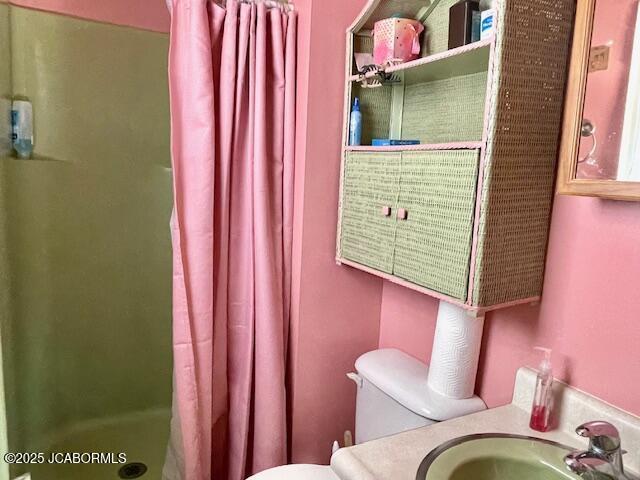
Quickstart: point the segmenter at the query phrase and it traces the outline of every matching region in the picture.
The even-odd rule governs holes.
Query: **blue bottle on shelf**
[[[361,145],[362,133],[362,114],[360,110],[360,104],[359,99],[357,96],[354,101],[354,102],[350,116],[349,143],[350,146],[357,146]]]

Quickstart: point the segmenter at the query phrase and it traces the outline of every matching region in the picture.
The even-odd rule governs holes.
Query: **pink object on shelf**
[[[422,23],[416,20],[400,18],[389,18],[375,23],[373,37],[374,35],[374,60],[376,64],[382,65],[392,61],[408,62],[419,57],[421,47],[420,42],[420,36],[424,30]]]

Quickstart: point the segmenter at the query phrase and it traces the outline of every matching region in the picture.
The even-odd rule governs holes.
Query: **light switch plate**
[[[589,58],[588,72],[592,72],[606,70],[608,69],[610,50],[610,45],[599,45],[591,48]]]

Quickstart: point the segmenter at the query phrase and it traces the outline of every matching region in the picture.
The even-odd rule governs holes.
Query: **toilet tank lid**
[[[421,416],[436,421],[443,421],[487,409],[485,403],[477,396],[462,400],[454,399],[444,396],[432,390],[427,384],[428,369],[427,365],[397,349],[381,349],[364,354],[357,359],[355,366],[358,373],[386,394],[408,409]]]

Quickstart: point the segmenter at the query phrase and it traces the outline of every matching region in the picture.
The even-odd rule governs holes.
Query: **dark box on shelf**
[[[453,5],[449,11],[449,33],[448,48],[450,49],[459,47],[473,42],[479,39],[479,21],[480,19],[479,2],[474,0],[464,0]],[[478,17],[476,22],[478,31],[474,32],[474,17]]]

